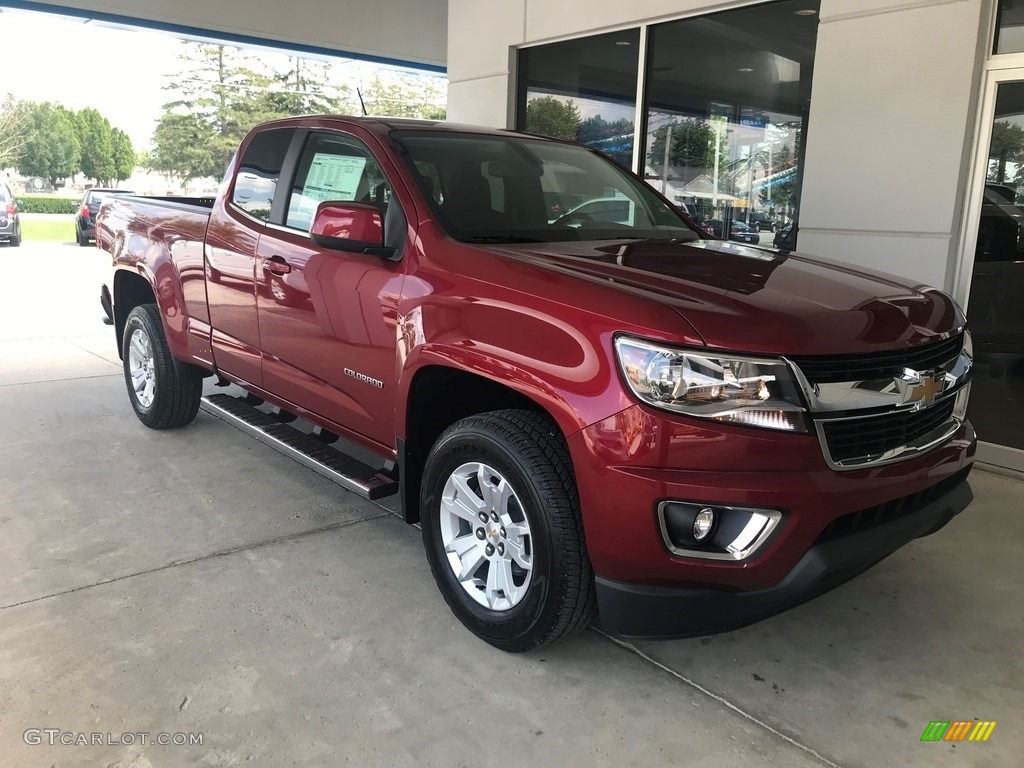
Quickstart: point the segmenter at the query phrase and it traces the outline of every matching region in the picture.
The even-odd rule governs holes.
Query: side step
[[[282,424],[279,419],[252,406],[243,399],[224,394],[217,394],[201,398],[202,409],[249,434],[347,489],[368,499],[374,500],[395,494],[399,491],[399,482],[379,471],[326,445],[315,437],[304,433],[287,424]]]

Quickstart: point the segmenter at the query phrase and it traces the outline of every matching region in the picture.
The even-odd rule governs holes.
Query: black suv
[[[92,188],[86,192],[76,217],[76,239],[79,245],[85,247],[95,236],[95,223],[96,217],[103,202],[111,195],[129,195],[134,194],[131,190],[98,188]]]
[[[774,220],[766,212],[760,211],[753,211],[749,213],[748,226],[758,232],[766,231],[771,232],[775,232],[776,225]]]
[[[22,236],[19,211],[19,204],[8,185],[0,180],[0,243],[6,243],[14,247],[21,246]]]

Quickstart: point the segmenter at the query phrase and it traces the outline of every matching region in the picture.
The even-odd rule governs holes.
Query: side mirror
[[[319,246],[328,249],[370,254],[385,258],[394,257],[395,249],[384,246],[383,212],[376,205],[357,202],[328,202],[321,203],[318,207],[310,229],[310,236]]]
[[[15,201],[16,205],[19,209],[24,207],[25,203],[23,199],[18,199]]]

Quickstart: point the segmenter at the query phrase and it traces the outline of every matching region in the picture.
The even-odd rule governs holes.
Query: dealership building
[[[767,3],[655,0],[639,4],[586,0],[552,3],[518,0],[498,4],[451,0],[448,27],[449,117],[467,122],[530,129],[531,102],[572,100],[590,134],[578,138],[614,152],[657,187],[699,214],[751,221],[755,210],[769,215],[776,227],[795,222],[799,252],[892,273],[949,291],[967,308],[979,357],[970,413],[983,442],[978,457],[993,464],[1024,469],[1024,310],[1024,259],[1019,245],[1016,147],[999,145],[1006,127],[1024,124],[1024,3],[1007,0],[789,0]],[[625,141],[601,130],[606,124],[633,129]],[[690,147],[665,139],[671,127]],[[710,133],[712,150],[702,150]]]
[[[448,73],[449,120],[577,138],[630,167],[714,232],[750,227],[761,230],[760,240],[859,267],[882,270],[951,292],[968,311],[978,360],[970,414],[982,441],[979,458],[991,464],[1024,471],[1024,314],[1016,303],[1024,293],[1024,258],[1020,254],[1018,181],[1024,186],[1024,6],[1023,0],[782,0],[778,2],[666,0],[626,3],[607,0],[418,0],[380,0],[372,4],[315,0],[258,9],[240,0],[163,2],[156,0],[7,0],[6,6],[86,16],[101,21],[149,26],[243,43],[278,45],[320,54],[349,56]]]

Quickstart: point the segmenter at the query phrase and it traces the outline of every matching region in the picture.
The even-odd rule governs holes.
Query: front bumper
[[[850,535],[847,544],[822,546],[848,516],[904,498],[924,498],[931,490],[962,481],[971,465],[977,442],[972,426],[966,421],[948,441],[924,454],[889,465],[839,472],[828,467],[816,435],[787,433],[685,419],[638,404],[568,437],[578,487],[588,552],[597,578],[602,624],[615,633],[634,636],[702,633],[741,625],[816,595],[871,565],[914,538],[937,529],[970,502],[968,486],[947,503],[928,498],[928,508],[899,521],[891,534],[878,530],[870,536]],[[745,560],[709,560],[669,551],[656,513],[660,502],[672,500],[723,507],[747,507],[781,512],[781,522],[762,546]],[[644,616],[652,603],[669,624],[661,630]],[[682,614],[707,620],[700,627],[675,616]],[[686,599],[693,601],[693,607],[665,607]]]
[[[912,540],[938,531],[971,503],[973,495],[964,473],[958,473],[935,499],[912,512],[887,523],[841,537],[821,540],[813,545],[779,584],[765,589],[742,592],[703,588],[674,588],[639,585],[598,577],[596,586],[602,629],[614,635],[652,638],[689,636],[722,632],[741,627],[785,610],[827,592],[869,568]]]

